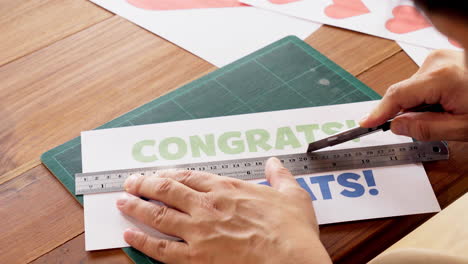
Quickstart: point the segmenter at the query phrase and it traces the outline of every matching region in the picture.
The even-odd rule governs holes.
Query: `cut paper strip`
[[[332,18],[340,19],[358,16],[365,14],[370,13],[370,10],[366,6],[361,0],[333,0],[333,4],[326,7],[325,12],[326,15]]]
[[[406,5],[402,5],[394,8],[392,12],[395,18],[388,20],[386,24],[386,28],[390,31],[394,33],[400,34],[404,34],[427,28],[432,26],[427,20],[415,7]]]
[[[148,10],[177,10],[188,9],[211,8],[219,8],[234,7],[247,6],[241,3],[236,0],[127,0],[128,3],[136,7]]]

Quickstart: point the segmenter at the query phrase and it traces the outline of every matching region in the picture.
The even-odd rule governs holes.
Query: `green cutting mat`
[[[379,95],[307,44],[296,37],[291,36],[278,41],[254,53],[161,97],[154,100],[124,115],[105,124],[97,129],[109,128],[202,118],[298,108],[315,106],[339,104],[380,99]],[[82,172],[80,138],[78,137],[43,154],[41,158],[43,162],[51,172],[55,175],[82,205],[82,196],[75,196],[74,174]],[[124,250],[136,263],[148,264],[159,263],[131,248],[125,248]]]

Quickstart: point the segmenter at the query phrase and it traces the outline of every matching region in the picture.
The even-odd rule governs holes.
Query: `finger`
[[[136,249],[149,256],[155,259],[164,263],[170,264],[175,263],[189,263],[189,249],[187,244],[183,242],[179,242],[166,240],[152,237],[138,230],[129,229],[124,232],[124,238],[127,243]]]
[[[450,86],[447,86],[446,83],[441,83],[441,78],[434,78],[424,75],[420,75],[401,82],[390,87],[378,105],[368,116],[361,120],[360,125],[363,127],[374,127],[382,124],[392,118],[402,110],[412,108],[424,104],[435,104],[441,102],[443,95],[442,93],[446,93]]]
[[[265,173],[268,181],[274,189],[284,193],[288,193],[294,192],[298,189],[300,189],[300,187],[290,172],[282,165],[281,161],[274,157],[269,158],[266,164]]]
[[[162,178],[168,178],[174,180],[183,184],[197,191],[202,192],[207,192],[211,190],[215,182],[220,176],[204,172],[188,170],[179,171],[175,170],[168,170],[166,171],[160,171],[158,176]]]
[[[423,74],[435,69],[445,67],[449,63],[459,65],[464,65],[464,56],[460,56],[460,52],[452,50],[444,50],[438,49],[440,50],[433,50],[428,56],[419,69],[416,74]]]
[[[157,176],[143,176],[136,174],[134,174],[127,179],[124,184],[125,190],[133,195],[159,201],[176,208],[181,211],[190,214],[191,210],[199,206],[201,197],[201,193],[194,190],[189,187],[169,178],[161,178]]]
[[[408,113],[393,119],[391,126],[392,132],[399,135],[409,136],[422,141],[449,140],[460,141],[464,141],[468,140],[468,115],[455,115],[447,113]]]
[[[117,201],[117,206],[120,211],[148,225],[165,234],[175,236],[184,239],[183,235],[188,231],[191,218],[189,215],[168,207],[149,202],[128,194],[126,194]]]

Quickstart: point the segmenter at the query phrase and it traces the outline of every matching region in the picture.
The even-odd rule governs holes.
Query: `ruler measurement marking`
[[[285,166],[296,176],[329,171],[336,171],[348,169],[361,169],[377,167],[399,165],[428,161],[448,159],[448,148],[444,142],[415,142],[409,143],[349,149],[317,152],[313,153],[303,153],[277,156]],[[231,177],[243,180],[264,179],[264,167],[267,157],[252,158],[211,162],[203,162],[195,164],[185,164],[170,166],[163,166],[151,168],[142,168],[79,174],[75,176],[76,194],[86,194],[119,191],[123,190],[123,184],[126,178],[132,174],[138,173],[144,176],[155,175],[162,169],[204,171],[213,173],[223,176]]]

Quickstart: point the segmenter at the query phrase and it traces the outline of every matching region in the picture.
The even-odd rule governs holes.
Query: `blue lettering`
[[[361,176],[357,174],[353,173],[342,173],[344,174],[340,174],[337,178],[337,182],[343,187],[352,189],[353,190],[348,190],[346,189],[340,192],[343,196],[354,198],[355,197],[359,197],[363,195],[365,191],[364,187],[360,184],[356,182]]]
[[[363,171],[365,179],[369,187],[375,187],[376,185],[374,177],[373,172],[372,170],[366,170],[364,171]],[[373,188],[371,188],[370,190],[369,188],[369,193],[374,196],[379,194],[379,192],[377,189]]]
[[[264,182],[257,183],[259,184],[268,186],[272,187],[271,186],[268,181],[264,181]]]
[[[303,178],[297,178],[296,180],[302,188],[303,188],[308,192],[310,196],[313,201],[317,200],[311,189],[309,187]]]
[[[345,197],[354,198],[363,196],[366,192],[366,187],[357,181],[361,178],[361,174],[347,172],[339,175],[336,178],[337,183],[345,188],[339,193]],[[314,184],[318,184],[321,192],[323,200],[329,200],[333,198],[330,188],[330,182],[336,181],[334,175],[323,175],[321,176],[309,177],[310,183]],[[364,178],[368,186],[372,188],[369,189],[369,194],[375,196],[379,194],[379,191],[375,188],[376,186],[375,179],[372,170],[364,170],[363,172]],[[296,178],[297,183],[304,189],[308,192],[313,202],[318,199],[317,198],[310,187],[306,182],[305,178]],[[265,181],[257,183],[268,186],[271,186],[268,181]]]
[[[325,175],[323,176],[312,177],[311,176],[310,181],[312,184],[318,183],[321,190],[322,196],[324,200],[332,199],[332,196],[330,191],[329,182],[334,181],[335,181],[334,176],[332,175]]]

